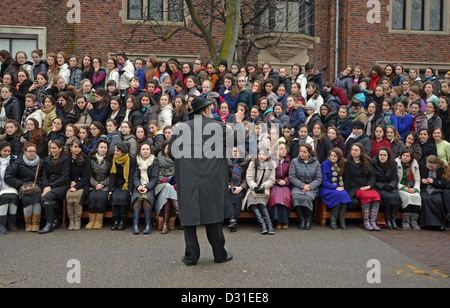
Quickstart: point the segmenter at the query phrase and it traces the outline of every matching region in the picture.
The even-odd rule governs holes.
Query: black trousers
[[[225,239],[222,228],[223,222],[212,224],[207,224],[205,225],[207,237],[210,244],[212,248],[215,262],[224,262],[227,256],[227,252],[224,247],[225,243]],[[196,232],[197,226],[183,226],[184,230],[185,244],[186,245],[185,252],[184,261],[190,263],[197,264],[200,256],[200,248]]]

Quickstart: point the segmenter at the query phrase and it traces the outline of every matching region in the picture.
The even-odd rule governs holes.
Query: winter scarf
[[[147,172],[148,169],[152,164],[155,158],[153,154],[151,154],[148,158],[144,160],[141,156],[142,155],[137,155],[136,159],[137,161],[138,166],[141,172],[141,178],[140,180],[143,187],[144,187],[148,184],[149,180]]]
[[[125,181],[123,185],[122,190],[128,190],[128,184],[130,172],[130,157],[128,153],[127,153],[120,157],[118,157],[114,156],[111,170],[110,174],[115,174],[117,173],[117,169],[116,164],[123,164],[123,174]]]
[[[43,106],[39,103],[41,102],[36,102],[36,104],[32,107],[26,107],[23,113],[22,119],[21,122],[21,126],[24,127],[25,127],[27,117],[34,112],[42,107]]]
[[[411,163],[409,164],[402,162],[402,165],[405,171],[403,171],[407,174],[405,174],[406,178],[406,186],[409,188],[413,188],[415,184],[415,178],[411,165]]]
[[[241,159],[235,159],[234,161],[233,159],[232,177],[232,181],[233,187],[238,187],[241,185],[242,181],[242,172],[239,160]]]

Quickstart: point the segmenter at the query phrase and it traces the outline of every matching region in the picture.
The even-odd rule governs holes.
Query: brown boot
[[[104,213],[95,213],[97,214],[96,217],[95,222],[93,228],[94,230],[98,230],[102,229],[103,225],[103,223]]]
[[[169,230],[174,230],[175,228],[175,221],[179,213],[178,207],[178,203],[177,200],[170,199],[170,203],[173,208],[174,212],[175,213],[171,215],[169,219]]]
[[[68,202],[66,206],[67,211],[67,215],[69,218],[69,225],[68,230],[73,230],[74,228],[75,220],[74,203],[72,202]]]
[[[164,219],[162,231],[162,234],[165,234],[169,232],[169,227],[170,209],[170,204],[168,203],[164,205]]]
[[[82,205],[78,204],[74,204],[74,223],[73,230],[75,230],[77,231],[81,229],[81,223],[82,209]]]
[[[89,213],[89,221],[87,225],[85,227],[86,230],[92,230],[95,222],[96,220],[97,213]]]
[[[163,227],[164,221],[164,217],[162,216],[158,216],[158,223],[157,227],[158,231],[161,231]]]
[[[32,230],[32,216],[24,216],[25,224],[25,231],[27,232],[31,232]]]
[[[40,229],[41,214],[33,214],[32,217],[32,227],[31,231],[34,232],[38,232]]]

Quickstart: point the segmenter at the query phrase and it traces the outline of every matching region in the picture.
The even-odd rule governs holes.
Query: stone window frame
[[[0,25],[0,35],[2,38],[19,39],[23,38],[24,39],[35,39],[37,43],[37,48],[42,50],[44,55],[46,55],[47,37],[47,27],[36,27],[5,25]]]
[[[151,25],[164,25],[168,26],[173,25],[181,26],[185,24],[185,21],[180,21],[178,22],[173,21],[169,21],[169,15],[168,10],[169,4],[169,0],[163,0],[164,11],[163,14],[163,21],[157,21],[147,20],[148,14],[148,0],[142,0],[143,11],[142,14],[143,18],[140,20],[132,19],[128,19],[128,0],[122,0],[122,8],[119,14],[122,19],[122,24],[135,24],[139,22],[145,21]],[[180,0],[183,4],[183,11],[187,10],[186,9],[184,2]],[[186,21],[186,16],[183,17]]]
[[[393,1],[391,0],[387,6],[387,10],[389,14],[389,18],[386,24],[390,33],[399,34],[414,34],[437,35],[450,35],[450,0],[443,0],[442,30],[438,31],[433,30],[429,30],[430,16],[430,0],[425,0],[424,10],[424,30],[411,30],[411,0],[406,0],[405,19],[405,25],[406,29],[392,29],[393,13]]]

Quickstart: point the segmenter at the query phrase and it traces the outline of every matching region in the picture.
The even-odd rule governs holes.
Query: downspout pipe
[[[335,50],[334,48],[335,56],[335,79],[338,75],[338,71],[339,51],[339,25],[340,11],[339,7],[340,5],[339,0],[336,0],[336,24],[335,43]]]

